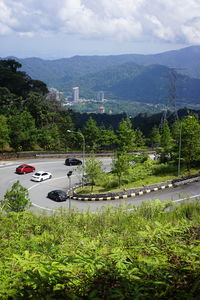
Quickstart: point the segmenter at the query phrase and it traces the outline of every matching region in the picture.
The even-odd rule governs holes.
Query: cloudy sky
[[[30,57],[35,56],[43,58],[51,58],[70,57],[76,55],[101,55],[131,53],[141,53],[145,54],[162,52],[167,50],[176,49],[193,45],[200,45],[200,0],[0,0],[0,56],[5,57],[11,55],[19,57]]]

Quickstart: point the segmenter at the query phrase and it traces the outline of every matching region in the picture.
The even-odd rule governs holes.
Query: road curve
[[[86,211],[89,209],[93,212],[101,209],[106,206],[117,206],[123,203],[138,206],[144,201],[152,201],[156,199],[165,200],[171,200],[177,202],[183,201],[184,199],[188,200],[188,198],[194,199],[200,196],[200,183],[196,182],[191,184],[184,185],[174,188],[167,189],[136,197],[122,200],[98,201],[94,202],[88,201],[68,200],[65,202],[58,203],[47,198],[47,193],[54,189],[58,189],[67,190],[69,187],[69,182],[67,174],[71,169],[73,172],[71,178],[71,186],[81,181],[81,175],[82,171],[77,167],[64,165],[64,158],[56,159],[29,159],[25,161],[10,161],[9,164],[1,165],[0,170],[0,198],[2,199],[6,191],[11,188],[12,184],[18,180],[19,180],[21,184],[29,190],[29,194],[32,204],[32,210],[36,210],[40,209],[49,212],[53,211],[60,207],[68,208],[70,204],[72,208],[74,208],[80,211]],[[23,175],[19,175],[15,173],[15,167],[23,163],[26,163],[35,166],[37,171],[42,170],[51,172],[53,176],[52,179],[39,183],[31,181],[32,173]],[[101,158],[105,169],[109,169],[111,165],[112,159],[110,158]]]

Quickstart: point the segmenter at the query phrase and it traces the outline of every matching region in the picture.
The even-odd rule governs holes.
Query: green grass
[[[133,182],[128,183],[120,186],[121,187],[116,187],[111,189],[107,189],[100,185],[97,185],[93,187],[93,193],[99,193],[116,192],[121,190],[134,188],[138,187],[142,187],[148,185],[164,182],[170,180],[176,179],[177,178],[177,174],[174,172],[170,172],[172,173],[166,174],[154,175],[148,176],[144,179]],[[92,186],[88,185],[86,187],[80,188],[76,190],[76,193],[81,194],[90,194],[91,192],[91,187]],[[199,169],[192,168],[190,172],[191,176],[193,174],[197,174],[199,173]],[[187,170],[182,170],[181,175],[182,176],[187,176],[188,174]],[[108,176],[110,175],[106,175],[104,176]]]
[[[119,207],[105,208],[97,213],[79,213],[73,210],[69,215],[68,211],[61,210],[51,216],[41,215],[35,215],[30,212],[13,213],[5,214],[0,212],[0,299],[44,299],[48,300],[61,299],[73,300],[90,299],[114,299],[118,300],[147,299],[198,299],[200,291],[199,278],[200,266],[200,249],[199,244],[200,234],[200,201],[191,204],[187,203],[177,206],[171,206],[171,210],[166,212],[165,208],[172,204],[156,202],[149,204],[143,204],[137,209],[132,206],[128,206],[124,204]]]

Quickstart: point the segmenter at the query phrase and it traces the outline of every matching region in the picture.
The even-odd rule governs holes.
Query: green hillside
[[[73,86],[80,86],[80,96],[84,98],[95,98],[97,91],[103,90],[107,99],[111,99],[143,102],[156,103],[163,103],[169,95],[169,80],[170,68],[177,68],[177,80],[176,84],[177,94],[177,99],[187,104],[189,103],[200,104],[200,63],[200,46],[187,47],[188,48],[151,55],[141,55],[133,54],[102,56],[77,56],[54,60],[44,60],[37,58],[16,59],[23,65],[22,69],[26,72],[34,79],[41,80],[46,83],[49,87],[54,87],[63,91],[65,96],[71,95]]]
[[[185,104],[196,103],[196,104],[200,103],[200,79],[193,79],[187,76],[175,73],[176,78],[174,82],[170,82],[171,74],[171,69],[161,65],[140,66],[131,62],[119,65],[110,67],[104,70],[92,74],[88,74],[81,77],[77,77],[70,80],[63,78],[60,82],[60,87],[66,94],[70,94],[72,87],[76,85],[80,87],[80,96],[86,98],[95,98],[98,91],[103,90],[106,98],[109,99],[113,99],[151,103],[157,104],[160,103],[166,103],[166,99],[170,98],[170,94],[175,84],[176,90],[176,100],[180,103]]]

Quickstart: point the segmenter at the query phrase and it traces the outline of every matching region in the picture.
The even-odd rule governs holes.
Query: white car
[[[52,178],[52,174],[48,172],[43,171],[39,171],[37,172],[33,175],[32,176],[31,180],[34,181],[40,182],[44,180],[46,180]]]

